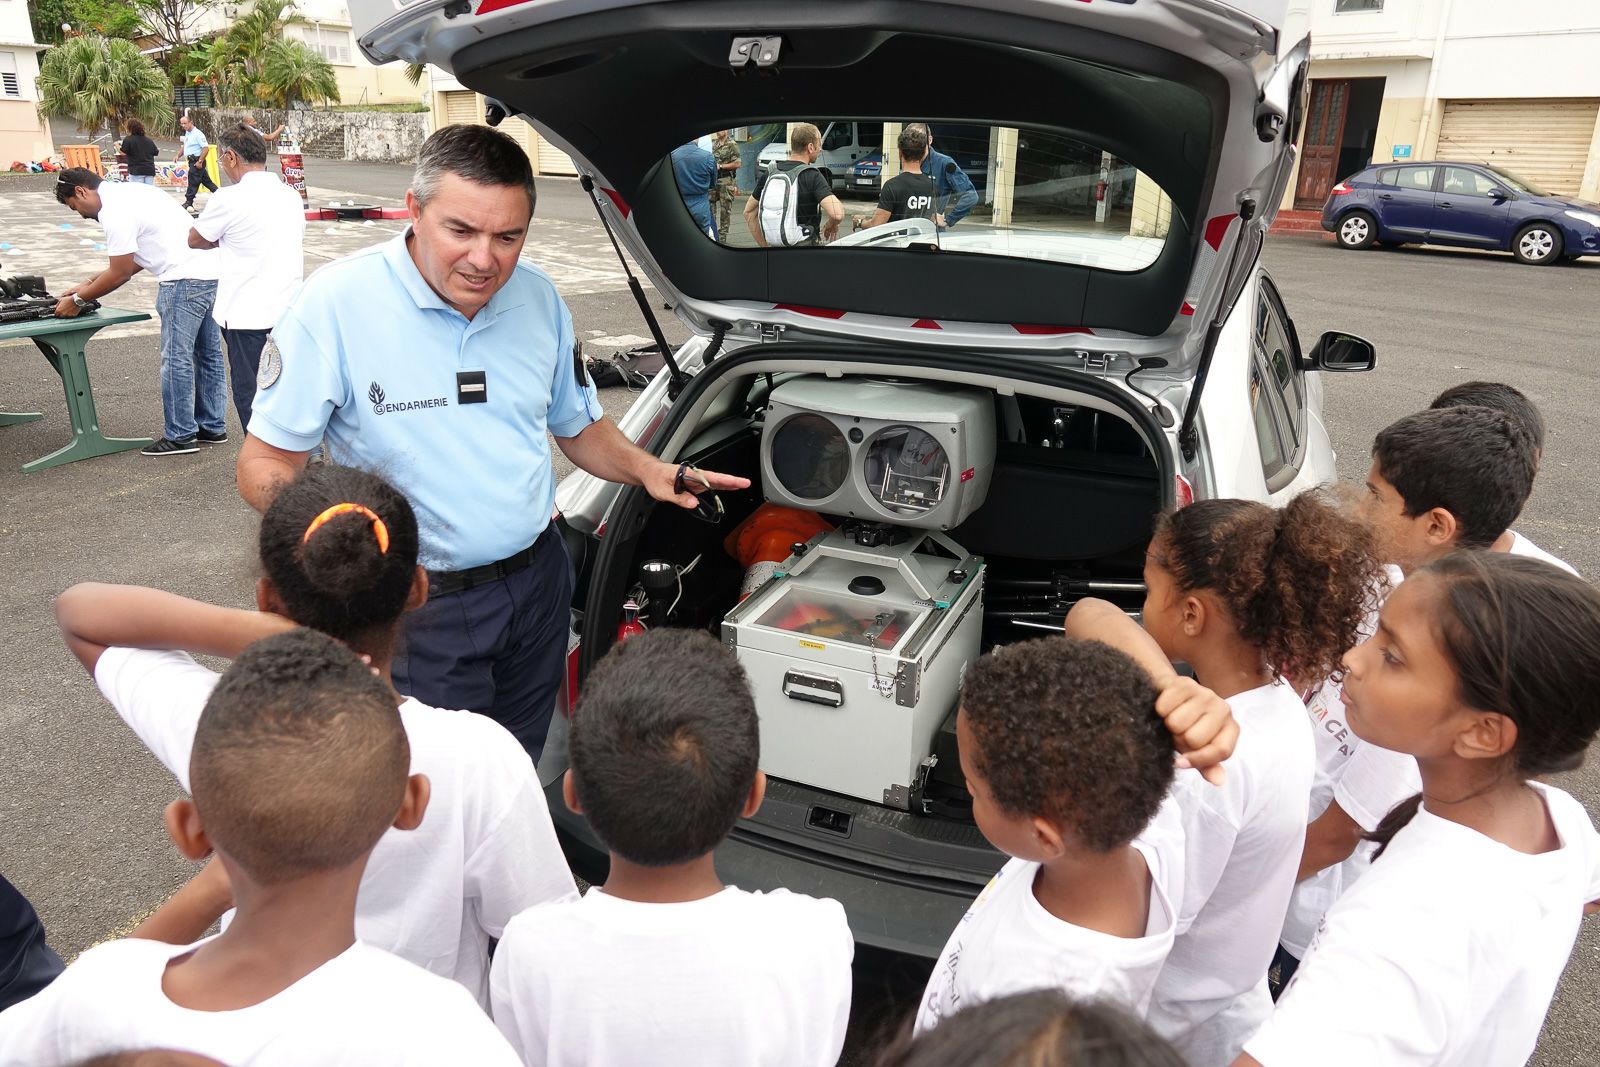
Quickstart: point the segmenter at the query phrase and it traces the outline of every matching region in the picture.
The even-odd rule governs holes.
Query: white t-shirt
[[[548,1067],[601,1067],[739,1065],[743,1067],[833,1067],[842,1050],[851,1000],[853,941],[841,904],[777,889],[763,894],[732,888],[692,902],[657,904],[623,900],[593,888],[581,900],[533,908],[513,918],[497,948],[491,976],[492,1014],[498,1026],[527,1064]]]
[[[1059,989],[1078,999],[1108,998],[1141,1015],[1147,1010],[1152,988],[1174,940],[1178,902],[1183,896],[1183,825],[1176,804],[1169,796],[1148,828],[1132,843],[1144,858],[1150,875],[1150,903],[1144,937],[1126,938],[1074,925],[1049,913],[1034,895],[1034,884],[1041,864],[1013,858],[1006,863],[975,900],[952,933],[935,966],[916,1018],[916,1032],[925,1032],[961,1009],[1008,994],[1043,988]]]
[[[1185,891],[1174,945],[1157,980],[1149,1011],[1150,1025],[1173,1042],[1194,1067],[1228,1067],[1271,1008],[1264,978],[1276,949],[1303,847],[1309,796],[1314,770],[1314,741],[1304,705],[1291,686],[1280,682],[1235,695],[1228,702],[1241,731],[1235,753],[1225,762],[1226,782],[1221,788],[1208,784],[1194,771],[1179,771],[1173,790],[1183,816],[1185,836]]]
[[[1566,562],[1544,550],[1527,538],[1514,530],[1510,531],[1513,540],[1508,550],[1509,554],[1519,555],[1543,560],[1571,573],[1577,575],[1576,569]]]
[[[413,831],[388,830],[375,846],[362,880],[356,908],[356,931],[361,940],[463,984],[483,1005],[487,1003],[488,944],[517,912],[536,904],[577,898],[576,886],[558,844],[543,793],[528,754],[502,726],[479,714],[436,709],[409,698],[398,710],[411,747],[411,774],[426,774],[432,786],[422,825]],[[182,653],[110,648],[103,653],[94,672],[102,692],[161,763],[188,789],[190,755],[200,714],[219,676]]]
[[[193,221],[193,228],[207,240],[219,242],[219,285],[213,315],[220,326],[240,330],[270,330],[296,293],[304,275],[303,238],[305,227],[304,207],[298,193],[284,184],[278,176],[264,171],[246,172],[239,182],[212,193],[199,217]]]
[[[1388,1067],[1520,1067],[1532,1055],[1550,1002],[1574,944],[1585,903],[1600,897],[1600,840],[1583,808],[1570,795],[1552,787],[1530,783],[1542,794],[1562,845],[1557,851],[1529,856],[1421,808],[1412,822],[1397,833],[1386,852],[1333,907],[1268,1023],[1246,1043],[1246,1050],[1266,1067],[1346,1067],[1366,1063]]]
[[[1346,724],[1341,682],[1330,678],[1314,689],[1306,704],[1315,743],[1316,763],[1307,820],[1314,823],[1337,798],[1340,806],[1364,830],[1371,833],[1391,808],[1420,790],[1420,779],[1413,757],[1376,748],[1362,741]],[[1296,958],[1302,958],[1321,918],[1341,893],[1354,883],[1368,865],[1375,846],[1361,842],[1347,860],[1331,866],[1295,885],[1279,942]],[[1378,612],[1374,611],[1363,623],[1357,641],[1368,640],[1377,630]],[[1391,565],[1385,568],[1390,593],[1404,578],[1399,568]]]
[[[168,962],[193,948],[130,938],[92,947],[40,994],[0,1014],[0,1063],[33,1067],[63,1067],[106,1053],[153,1048],[195,1052],[234,1067],[365,1067],[370,1064],[413,1065],[465,1064],[516,1067],[517,1058],[473,999],[457,985],[360,942],[262,1003],[231,1011],[200,1011],[177,1006],[163,993],[162,982]]]
[[[102,202],[98,220],[105,230],[108,257],[132,254],[134,262],[160,282],[188,279],[215,280],[218,276],[219,261],[215,250],[193,250],[186,244],[193,220],[169,194],[152,186],[134,182],[102,182],[97,191]]]

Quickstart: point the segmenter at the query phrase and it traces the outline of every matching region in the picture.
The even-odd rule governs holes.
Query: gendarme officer
[[[334,460],[382,473],[409,497],[417,513],[430,587],[428,603],[413,614],[392,668],[396,687],[430,705],[479,711],[501,721],[537,758],[566,661],[571,570],[561,538],[548,526],[554,509],[554,476],[547,431],[576,466],[607,480],[644,486],[655,499],[693,508],[696,497],[675,491],[678,469],[635,446],[603,414],[593,386],[579,365],[571,315],[548,276],[520,259],[536,199],[527,155],[506,135],[488,127],[453,124],[425,141],[407,200],[412,224],[402,236],[318,269],[282,317],[262,355],[253,415],[237,466],[238,490],[257,511],[265,508],[281,484],[294,478],[320,441]],[[749,480],[704,471],[704,480],[714,489],[743,488]]]

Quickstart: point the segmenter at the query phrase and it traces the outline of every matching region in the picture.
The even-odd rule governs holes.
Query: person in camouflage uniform
[[[716,206],[718,231],[723,240],[727,241],[732,206],[736,198],[742,195],[737,187],[737,173],[741,160],[738,146],[726,129],[715,134],[712,151],[718,170],[718,178],[711,192],[711,201]]]

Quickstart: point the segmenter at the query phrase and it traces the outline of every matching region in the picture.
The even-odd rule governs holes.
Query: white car
[[[353,0],[362,48],[373,61],[433,62],[527,121],[576,160],[605,223],[694,334],[619,422],[625,433],[666,459],[751,477],[750,491],[723,494],[718,525],[578,472],[559,486],[560,522],[579,572],[569,673],[540,771],[575,870],[602,879],[606,851],[560,798],[567,721],[586,672],[615,643],[631,597],[654,623],[717,632],[749,672],[761,716],[767,802],[717,852],[721,876],[751,890],[784,886],[841,900],[861,943],[930,957],[1002,859],[971,823],[950,729],[961,671],[982,649],[1056,628],[1073,600],[1091,593],[1139,609],[1143,554],[1156,516],[1198,498],[1241,497],[1278,503],[1336,475],[1322,414],[1323,372],[1371,369],[1372,345],[1335,333],[1304,349],[1258,254],[1294,165],[1310,43],[1286,24],[1289,0],[995,0],[981,8],[923,0],[743,5],[717,0],[485,0],[474,10],[457,0]],[[949,231],[919,216],[851,233],[824,247],[736,248],[700,233],[676,187],[668,153],[705,131],[809,115],[990,124],[987,200]],[[1016,173],[1018,130],[1065,144],[1060,160],[1096,159],[1133,197],[1040,203],[1023,194],[1039,177]],[[764,555],[730,555],[729,533],[761,506],[806,531]]]

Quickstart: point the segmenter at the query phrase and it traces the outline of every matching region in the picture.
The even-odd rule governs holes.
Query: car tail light
[[[1330,195],[1340,195],[1349,193],[1354,190],[1344,182],[1338,182],[1330,191]]]
[[[1189,505],[1194,502],[1194,493],[1191,483],[1181,474],[1176,474],[1174,481],[1176,508],[1180,509]]]

